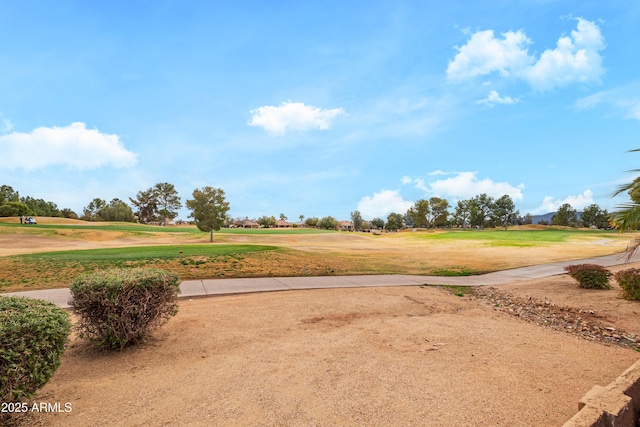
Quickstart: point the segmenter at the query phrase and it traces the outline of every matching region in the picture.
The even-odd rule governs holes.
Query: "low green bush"
[[[44,386],[58,368],[72,329],[68,313],[49,301],[19,297],[0,297],[0,402],[16,402],[32,396],[38,388]]]
[[[77,329],[80,337],[97,341],[101,346],[114,349],[121,349],[138,342],[153,329],[166,323],[178,310],[177,298],[180,282],[178,276],[168,271],[149,268],[108,269],[76,278],[70,287],[71,295],[70,305],[79,318]]]
[[[568,274],[570,276],[578,282],[581,288],[590,289],[610,289],[611,287],[609,279],[612,274],[609,270],[599,265],[591,264],[580,264],[576,265],[570,265],[565,267],[564,269]]]
[[[613,275],[618,284],[622,289],[621,295],[624,299],[635,300],[640,300],[640,269],[636,269],[632,268],[632,269],[623,270],[618,272]]]

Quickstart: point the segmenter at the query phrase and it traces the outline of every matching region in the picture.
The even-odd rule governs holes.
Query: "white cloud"
[[[572,206],[574,209],[579,210],[589,205],[594,203],[592,191],[590,190],[586,190],[581,194],[573,196],[569,196],[563,199],[555,199],[550,196],[545,197],[540,207],[534,210],[537,213],[547,213],[556,211],[562,205],[566,203]]]
[[[401,180],[401,183],[404,185],[410,184],[414,181],[408,176],[403,176]]]
[[[524,184],[514,186],[506,182],[495,182],[488,178],[481,180],[477,178],[477,172],[457,172],[452,177],[441,179],[425,184],[421,178],[416,178],[414,181],[416,188],[441,197],[449,197],[457,199],[468,199],[484,193],[492,197],[500,197],[506,194],[515,200],[521,200],[523,197],[522,191],[524,188]]]
[[[452,61],[448,64],[447,75],[450,80],[457,81],[497,73],[503,77],[511,76],[524,80],[537,90],[546,90],[574,83],[582,83],[599,82],[604,70],[600,53],[606,46],[599,27],[593,22],[577,17],[577,29],[571,32],[569,36],[563,36],[558,39],[555,49],[546,49],[538,59],[528,53],[528,46],[532,42],[522,31],[502,33],[502,38],[496,38],[492,30],[479,31],[471,35],[466,44],[457,48],[458,52]]]
[[[570,36],[560,37],[554,50],[548,49],[544,51],[537,62],[531,67],[523,71],[522,76],[533,88],[540,90],[546,90],[567,85],[576,82],[580,83],[599,82],[604,70],[599,52],[606,47],[603,37],[598,26],[594,23],[577,17],[577,30],[572,31]]]
[[[527,46],[532,43],[523,31],[514,32],[510,31],[502,34],[502,38],[496,38],[492,30],[474,32],[464,46],[455,48],[459,51],[452,61],[448,63],[447,74],[448,78],[454,80],[461,80],[490,74],[496,72],[503,76],[508,76],[521,70],[533,63],[534,59],[529,55]]]
[[[137,161],[135,154],[125,149],[117,135],[104,134],[95,129],[87,129],[85,124],[81,122],[76,122],[66,127],[40,127],[29,133],[14,132],[0,136],[0,149],[3,154],[0,158],[0,168],[33,170],[51,165],[64,165],[82,169],[90,169],[108,165],[115,167],[125,167],[134,165]]]
[[[344,114],[343,108],[329,109],[322,109],[317,107],[305,105],[303,102],[284,102],[279,106],[264,106],[250,111],[252,117],[247,125],[261,127],[267,132],[272,135],[280,135],[285,134],[288,130],[303,131],[314,129],[322,130],[326,130],[330,128],[333,120],[338,116]]]
[[[390,213],[395,212],[404,214],[414,203],[404,200],[397,190],[382,190],[376,194],[375,192],[373,196],[366,196],[361,199],[358,204],[358,210],[360,211],[364,218],[371,219],[375,217],[385,218]]]
[[[491,90],[486,99],[478,100],[477,103],[485,106],[492,107],[496,104],[503,104],[507,105],[514,104],[520,102],[520,100],[516,98],[512,98],[508,96],[501,97],[497,91]]]

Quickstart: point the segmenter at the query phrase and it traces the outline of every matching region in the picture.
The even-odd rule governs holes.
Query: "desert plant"
[[[0,402],[16,402],[32,396],[38,388],[44,386],[59,366],[71,331],[71,326],[68,313],[49,301],[19,297],[0,297]]]
[[[564,269],[568,274],[570,276],[578,282],[581,288],[590,289],[610,289],[609,279],[612,274],[609,270],[599,265],[591,264],[579,264],[577,265],[570,265],[565,267]]]
[[[633,300],[640,300],[640,269],[635,269],[633,268],[620,271],[614,274],[614,277],[618,284],[622,289],[621,296],[626,299]]]
[[[168,271],[149,268],[133,268],[129,269],[111,269],[78,277],[70,286],[71,296],[70,305],[79,317],[78,328],[80,338],[88,338],[98,342],[101,346],[114,349],[120,349],[138,342],[147,335],[151,330],[164,324],[178,312],[177,297],[180,282],[178,276]]]

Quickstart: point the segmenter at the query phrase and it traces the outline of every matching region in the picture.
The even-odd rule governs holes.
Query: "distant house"
[[[338,224],[337,229],[340,231],[354,231],[354,224],[348,221],[339,221]]]
[[[233,224],[238,228],[260,228],[260,225],[255,221],[246,219],[241,221],[237,221]]]
[[[278,219],[280,220],[276,220],[276,227],[279,228],[290,228],[293,226],[292,223],[285,221],[287,220]]]

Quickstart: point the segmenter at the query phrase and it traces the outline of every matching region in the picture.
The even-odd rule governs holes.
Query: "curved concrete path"
[[[180,298],[274,291],[333,288],[399,286],[434,285],[446,285],[469,286],[502,284],[522,280],[526,280],[564,274],[564,267],[573,264],[591,263],[607,267],[626,263],[626,253],[599,257],[543,264],[500,271],[482,275],[446,277],[440,276],[386,275],[323,276],[216,279],[188,280],[181,283]],[[0,296],[22,296],[47,300],[53,302],[64,309],[69,307],[70,292],[68,288],[53,289],[21,292],[0,293]],[[629,262],[640,262],[640,253],[636,253]]]

